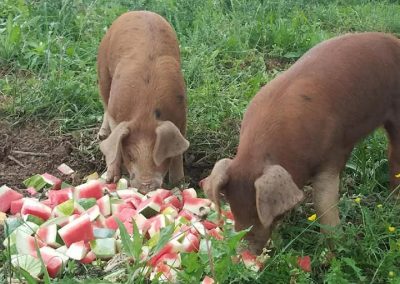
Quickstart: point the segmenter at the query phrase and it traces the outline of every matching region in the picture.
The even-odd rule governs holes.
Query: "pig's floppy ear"
[[[211,173],[202,183],[203,189],[207,197],[215,204],[217,208],[217,212],[220,213],[220,205],[219,200],[221,189],[229,180],[229,176],[227,172],[232,161],[231,159],[226,158],[218,161],[215,165]]]
[[[297,186],[292,179],[291,175],[282,167],[278,165],[268,167],[264,170],[264,174],[255,181],[256,197],[256,205],[259,218],[263,226],[267,228],[271,226],[275,218],[283,214],[291,209],[304,199],[304,194]]]
[[[122,142],[123,138],[129,134],[129,129],[127,126],[127,122],[121,122],[114,128],[108,138],[100,143],[100,149],[105,156],[106,160],[107,168],[107,181],[114,181],[119,179],[120,172],[120,168],[122,156],[121,152],[122,150]]]
[[[168,121],[163,121],[158,124],[156,131],[156,140],[153,153],[153,160],[157,166],[161,165],[165,159],[175,157],[179,155],[184,153],[189,147],[189,143],[183,136],[178,128],[172,122]]]

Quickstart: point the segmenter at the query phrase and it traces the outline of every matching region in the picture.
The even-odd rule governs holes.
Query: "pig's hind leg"
[[[390,184],[391,188],[394,192],[394,196],[397,198],[400,198],[400,118],[398,122],[390,121],[384,124],[384,126],[387,132],[389,140],[388,152],[390,171],[389,169],[390,179]]]

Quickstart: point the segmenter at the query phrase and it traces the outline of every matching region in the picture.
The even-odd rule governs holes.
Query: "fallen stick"
[[[11,153],[16,154],[22,155],[39,156],[49,157],[50,155],[48,153],[32,152],[26,151],[12,150]]]
[[[13,161],[19,165],[24,168],[26,168],[26,166],[14,157],[10,155],[8,155],[7,158],[11,160],[12,161]]]

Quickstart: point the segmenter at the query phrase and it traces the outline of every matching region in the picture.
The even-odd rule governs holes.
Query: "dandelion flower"
[[[354,202],[358,204],[360,204],[361,200],[361,199],[362,198],[358,197],[354,199]]]
[[[389,271],[388,276],[392,278],[396,275],[395,274],[393,271]]]
[[[309,215],[308,220],[313,222],[314,221],[317,219],[317,215],[315,214],[314,214],[310,216]]]
[[[388,229],[388,231],[392,233],[395,232],[396,228],[392,226],[389,226]]]
[[[377,207],[378,208],[382,208],[384,206],[382,204],[378,204]]]

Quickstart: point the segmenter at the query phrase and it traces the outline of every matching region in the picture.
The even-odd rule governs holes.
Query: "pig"
[[[389,149],[390,177],[391,187],[395,188],[400,184],[400,180],[394,176],[400,172],[400,40],[389,34],[368,32],[343,35],[318,44],[307,52],[287,70],[265,85],[250,102],[242,122],[238,147],[236,155],[233,159],[225,158],[216,162],[209,176],[202,180],[201,186],[209,198],[218,206],[220,197],[224,196],[230,205],[235,219],[235,230],[241,230],[253,226],[247,237],[249,248],[253,253],[259,253],[270,237],[272,230],[283,215],[302,201],[304,197],[303,188],[309,182],[313,188],[313,200],[316,213],[325,233],[332,233],[340,224],[338,207],[340,174],[356,143],[380,126],[384,126],[390,141]]]
[[[170,184],[177,184],[184,178],[183,161],[183,153],[189,148],[189,142],[185,139],[186,125],[187,102],[184,79],[180,67],[180,53],[177,38],[173,29],[166,20],[156,13],[144,11],[132,11],[124,14],[117,18],[108,30],[99,45],[97,61],[98,65],[98,78],[99,88],[105,110],[102,124],[97,137],[101,140],[100,149],[105,156],[107,167],[106,182],[116,182],[120,179],[122,166],[129,175],[130,186],[138,188],[142,193],[146,193],[162,186],[163,180],[168,171]]]

